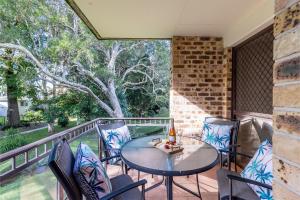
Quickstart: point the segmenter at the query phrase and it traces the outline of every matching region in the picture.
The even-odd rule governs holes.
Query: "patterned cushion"
[[[221,149],[228,148],[228,147],[230,143],[230,139],[231,131],[233,126],[231,125],[221,125],[209,123],[204,123],[203,130],[202,140],[207,143],[210,144],[219,150]]]
[[[272,172],[272,146],[268,140],[265,140],[259,147],[252,159],[250,161],[242,172],[241,175],[242,177],[250,179],[271,185],[272,185],[272,181],[273,177]],[[249,185],[260,198],[261,199],[265,199],[269,200],[273,199],[272,195],[272,191],[265,188],[250,184]]]
[[[129,130],[127,126],[122,126],[122,127],[114,129],[106,130],[102,130],[102,134],[104,138],[104,141],[110,153],[110,156],[118,155],[121,148],[125,143],[131,140],[131,138]],[[114,159],[110,160],[110,162],[111,164],[117,161],[119,159]]]
[[[73,173],[78,184],[82,192],[86,197],[86,198],[90,200],[94,200],[98,199],[108,193],[112,192],[112,188],[109,177],[108,177],[105,169],[102,164],[98,158],[91,149],[86,144],[80,143],[77,150]]]

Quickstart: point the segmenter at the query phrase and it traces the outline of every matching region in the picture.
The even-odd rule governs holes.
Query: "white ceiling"
[[[256,15],[256,11],[260,12],[265,12],[262,7],[260,11],[258,5],[262,5],[262,2],[273,2],[273,0],[73,0],[98,32],[102,38],[170,38],[175,35],[183,35],[220,36],[224,36],[233,25],[238,23],[239,20],[250,13]],[[267,14],[273,16],[273,7],[271,7],[272,13]]]

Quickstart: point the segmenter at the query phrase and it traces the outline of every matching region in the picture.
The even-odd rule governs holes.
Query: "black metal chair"
[[[229,171],[231,170],[222,168],[223,166],[222,162],[220,163],[221,167],[217,172],[217,176],[218,186],[219,190],[218,195],[219,200],[230,200],[234,199],[243,200],[260,200],[260,199],[255,192],[251,189],[247,183],[263,187],[272,190],[272,186],[270,185],[249,179],[241,177],[240,173]],[[250,159],[253,157],[236,151],[231,151],[227,150],[223,149],[225,150],[221,150],[220,149],[221,153],[231,154],[235,157],[238,155],[243,156]]]
[[[103,152],[101,153],[99,153],[100,159],[102,159],[104,155],[104,158],[113,156],[111,154],[112,151],[118,151],[121,149],[110,149],[108,145],[106,144],[102,131],[105,130],[110,130],[120,128],[124,126],[126,126],[125,125],[124,121],[118,121],[118,122],[106,124],[98,124],[98,126],[96,126],[97,131],[99,138],[99,152]]]
[[[99,153],[100,159],[100,160],[103,159],[103,154],[104,156],[104,158],[111,157],[111,151],[120,151],[120,149],[110,149],[106,143],[104,139],[104,137],[102,133],[102,130],[107,130],[116,129],[125,126],[125,122],[123,121],[119,121],[117,122],[116,122],[108,124],[100,124],[96,127],[99,137],[99,152],[103,152],[101,153]],[[114,163],[116,165],[121,165],[121,166],[123,173],[127,174],[130,169],[127,165],[123,163],[121,159]],[[138,171],[138,181],[140,178],[140,171]]]
[[[232,126],[231,132],[230,135],[230,140],[228,150],[233,151],[231,152],[236,152],[238,146],[237,142],[238,138],[238,134],[240,125],[240,120],[235,119],[231,119],[218,117],[206,117],[204,121],[204,123],[207,123],[219,125],[228,125]],[[228,169],[232,168],[231,167],[231,162],[234,161],[235,171],[237,171],[237,163],[236,156],[232,155],[225,157],[221,155],[220,157],[222,165],[227,164]],[[200,137],[201,139],[202,137],[203,131]]]
[[[50,153],[49,157],[48,164],[50,168],[64,189],[67,195],[70,200],[82,200],[83,196],[81,191],[77,183],[73,174],[73,170],[75,158],[66,139],[61,139],[53,148]],[[142,180],[134,182],[129,175],[122,174],[111,179],[112,189],[114,191],[110,193],[100,199],[101,200],[107,200],[112,199],[121,200],[125,200],[132,199],[130,200],[141,199],[145,199],[145,188],[146,180]],[[101,160],[101,162],[105,162],[113,158],[112,157],[108,157]],[[137,188],[140,186],[142,187],[142,192]]]

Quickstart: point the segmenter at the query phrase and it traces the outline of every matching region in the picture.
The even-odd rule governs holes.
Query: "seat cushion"
[[[219,150],[221,149],[228,148],[230,143],[230,139],[231,131],[233,127],[233,125],[224,125],[209,123],[204,123],[203,130],[202,140],[207,143],[210,144]]]
[[[121,175],[116,177],[115,177],[111,179],[111,182],[113,191],[115,191],[132,183],[133,183],[133,181],[130,176],[126,175]],[[142,195],[141,191],[137,188],[134,188],[114,198],[114,200],[140,200],[142,196]]]
[[[111,182],[106,173],[106,171],[102,164],[98,158],[94,153],[86,144],[80,143],[77,150],[75,162],[73,172],[75,178],[81,190],[88,200],[96,200],[111,192],[112,190]]]
[[[236,181],[233,180],[232,182],[232,186],[233,190],[232,189],[233,195],[233,197],[238,200],[260,200],[260,199],[253,190],[249,187],[247,183]],[[217,175],[218,185],[220,197],[221,200],[227,200],[229,199],[230,191],[229,180],[226,176],[230,174],[240,176],[238,173],[234,172],[222,168],[217,171]]]
[[[131,140],[131,138],[129,130],[127,126],[125,125],[118,128],[112,129],[101,130],[104,141],[108,151],[109,151],[110,156],[114,156],[119,154],[121,147],[127,142]],[[116,159],[111,159],[110,162],[109,160],[110,164],[114,164],[118,161],[117,157]]]
[[[107,146],[112,149],[120,149],[127,141],[131,140],[131,137],[127,126],[125,124],[124,126],[114,129],[112,129],[102,130],[102,134],[104,138],[104,140]]]
[[[241,175],[242,177],[254,180],[263,183],[270,185],[272,185],[273,176],[272,173],[272,147],[271,143],[267,140],[265,140],[259,147],[252,159],[250,161],[242,172]],[[249,185],[256,193],[262,199],[272,199],[272,191],[262,187],[256,185],[250,184]]]

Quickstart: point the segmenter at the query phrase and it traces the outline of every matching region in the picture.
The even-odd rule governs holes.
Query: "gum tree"
[[[52,86],[52,96],[58,88],[69,88],[92,96],[99,106],[111,117],[123,117],[124,115],[120,101],[120,95],[132,91],[138,91],[150,94],[154,102],[161,100],[166,93],[161,82],[169,76],[159,74],[161,67],[166,67],[165,65],[161,65],[158,52],[163,51],[168,52],[168,49],[163,49],[156,48],[163,43],[169,43],[165,41],[98,41],[81,22],[71,9],[61,0],[48,1],[26,0],[19,0],[15,2],[11,2],[0,0],[2,5],[0,9],[2,18],[0,36],[3,35],[0,40],[0,48],[4,51],[9,50],[15,52],[15,54],[24,58],[34,66],[37,72],[39,82],[42,82],[45,88],[50,85]],[[23,28],[16,29],[15,23]],[[17,36],[9,33],[18,32]],[[12,12],[7,12],[7,10],[12,10]]]

